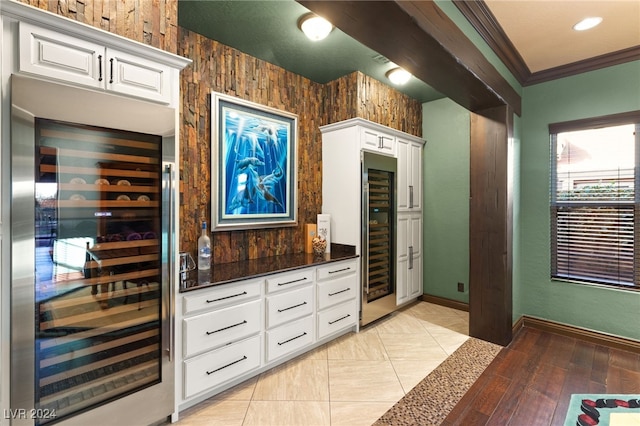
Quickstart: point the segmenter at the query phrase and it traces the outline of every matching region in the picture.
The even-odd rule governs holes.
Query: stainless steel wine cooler
[[[23,77],[12,76],[12,297],[11,408],[40,415],[13,419],[12,424],[150,424],[164,420],[174,412],[174,367],[172,355],[172,318],[174,222],[173,214],[175,131],[175,109],[109,94],[84,90]]]
[[[395,198],[396,190],[396,159],[363,151],[362,164],[363,177],[362,226],[362,311],[360,324],[364,325],[396,310],[396,275],[395,271],[396,257],[396,202]]]

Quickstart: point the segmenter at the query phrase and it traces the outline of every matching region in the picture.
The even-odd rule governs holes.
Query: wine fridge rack
[[[393,292],[391,275],[392,271],[391,229],[392,225],[389,221],[392,207],[392,180],[389,172],[374,170],[370,169],[368,175],[369,201],[368,207],[369,211],[368,274],[369,291],[367,296],[369,302],[389,294]]]

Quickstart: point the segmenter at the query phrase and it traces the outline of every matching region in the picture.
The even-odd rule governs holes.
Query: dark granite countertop
[[[196,270],[191,272],[187,285],[180,288],[180,292],[186,292],[258,277],[314,266],[340,261],[357,257],[354,246],[338,244],[331,244],[331,252],[319,257],[309,253],[286,254],[242,261],[226,263],[213,264],[210,273],[204,273]]]

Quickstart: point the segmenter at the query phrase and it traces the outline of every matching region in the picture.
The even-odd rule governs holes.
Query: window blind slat
[[[554,220],[553,260],[552,273],[556,277],[577,279],[579,277],[593,281],[602,281],[633,285],[634,275],[634,231],[634,205],[621,205],[613,207],[584,206],[579,204],[574,207],[565,206],[552,208]]]

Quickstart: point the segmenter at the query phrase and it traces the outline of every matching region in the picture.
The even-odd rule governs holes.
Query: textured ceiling
[[[237,0],[233,1],[187,0],[179,0],[178,5],[178,21],[179,25],[248,54],[320,83],[325,83],[356,71],[360,71],[380,81],[392,85],[385,76],[385,72],[396,66],[377,53],[351,38],[338,29],[334,29],[326,39],[318,42],[311,42],[297,27],[298,18],[310,11],[293,0],[267,1],[253,1]],[[409,83],[396,89],[422,102],[442,98],[443,95],[419,80],[412,78]]]
[[[392,86],[385,76],[386,71],[396,66],[377,53],[336,29],[323,41],[310,42],[297,27],[298,18],[309,11],[293,0],[252,1],[240,0],[178,0],[178,24],[183,27],[320,83],[328,82],[357,70]],[[536,72],[640,45],[640,0],[484,0],[487,6],[511,41],[531,72]],[[397,89],[422,102],[438,99],[445,96],[413,77],[408,84]],[[595,15],[604,17],[604,21],[599,27],[585,32],[575,32],[571,27],[582,18]]]

